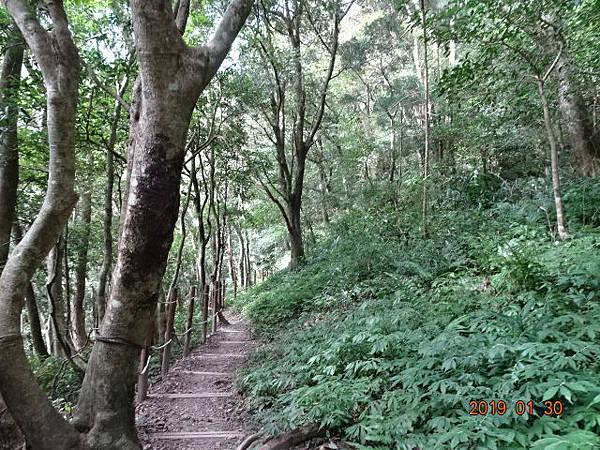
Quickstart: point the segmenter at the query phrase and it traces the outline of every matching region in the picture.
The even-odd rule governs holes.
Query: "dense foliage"
[[[482,177],[452,180],[461,187],[439,197],[431,238],[423,240],[417,225],[405,219],[406,201],[391,207],[382,194],[364,213],[352,213],[340,219],[306,265],[296,273],[279,273],[241,296],[238,304],[260,334],[271,341],[260,349],[241,381],[248,407],[260,424],[273,433],[313,422],[364,449],[458,448],[463,449],[592,449],[600,445],[600,367],[597,360],[600,353],[600,206],[599,181],[570,182],[564,195],[576,235],[564,244],[551,240],[542,205],[550,199],[539,195],[538,179],[522,179],[509,186],[481,188]],[[470,415],[469,400],[504,400],[509,407],[506,415]],[[563,401],[564,413],[558,417],[544,415],[543,401]],[[535,411],[518,416],[514,409],[517,401],[534,401]]]

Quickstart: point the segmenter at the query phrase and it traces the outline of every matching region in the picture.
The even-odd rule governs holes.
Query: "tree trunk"
[[[75,424],[80,431],[86,431],[89,443],[99,449],[139,449],[134,417],[133,403],[140,348],[144,345],[146,332],[153,316],[179,210],[179,189],[185,153],[185,142],[193,109],[200,94],[216,72],[250,11],[253,2],[246,0],[234,0],[226,10],[214,36],[207,45],[196,48],[187,47],[181,36],[180,24],[175,23],[169,2],[154,0],[131,0],[131,7],[137,57],[140,69],[140,94],[132,108],[128,168],[129,181],[121,218],[121,231],[109,303],[92,352],[82,387]]]
[[[301,213],[300,202],[296,202],[291,204],[288,210],[289,223],[288,230],[289,240],[291,251],[291,257],[289,267],[291,271],[297,269],[304,256],[304,247],[301,224]]]
[[[156,343],[160,346],[164,344],[164,338],[166,323],[166,299],[162,289],[159,292],[158,301],[155,314],[156,330]],[[162,351],[159,355],[159,360],[162,356]]]
[[[48,256],[47,261],[47,282],[46,286],[50,309],[50,326],[52,339],[50,343],[50,350],[53,355],[65,357],[70,354],[65,337],[69,333],[66,317],[66,311],[63,290],[63,272],[64,244],[64,237],[61,236],[57,244],[53,247]]]
[[[423,188],[422,211],[422,226],[424,235],[428,236],[429,189],[429,182],[430,150],[430,111],[429,78],[428,51],[428,45],[426,21],[426,12],[424,0],[420,0],[421,18],[421,23],[423,30],[423,83],[425,94],[424,117],[424,141],[423,164]]]
[[[390,124],[391,132],[390,147],[391,159],[390,163],[389,180],[390,183],[393,183],[395,178],[396,173],[397,159],[397,143],[396,136],[395,121],[393,117],[390,117]]]
[[[48,351],[45,344],[42,332],[38,308],[32,283],[29,281],[25,294],[25,300],[31,333],[32,344],[35,354],[43,359],[48,356]]]
[[[581,95],[573,83],[573,79],[570,68],[569,59],[564,48],[557,65],[559,77],[559,95],[561,116],[566,126],[570,138],[570,142],[574,150],[578,171],[585,176],[594,176],[598,174],[600,170],[600,139],[594,135],[594,130],[593,125],[585,108]]]
[[[231,225],[228,225],[228,256],[229,272],[232,284],[233,290],[233,298],[236,299],[237,297],[238,283],[237,268],[234,260],[233,249],[233,243],[232,230]]]
[[[201,199],[200,187],[198,182],[195,161],[194,157],[191,164],[191,177],[194,190],[194,202],[197,220],[198,220],[198,237],[196,265],[198,280],[198,292],[200,296],[201,317],[202,321],[201,326],[201,336],[200,340],[201,344],[205,343],[207,338],[208,304],[208,295],[209,283],[207,282],[206,251],[212,229],[209,217],[206,222],[207,228],[205,225],[204,211],[209,200],[206,183],[204,183],[204,198]],[[200,156],[199,160],[201,164],[201,173],[204,180],[204,168],[202,164],[202,157]]]
[[[166,323],[164,337],[164,346],[162,350],[162,354],[161,375],[163,380],[164,380],[168,372],[170,365],[171,347],[171,343],[174,333],[174,321],[179,299],[178,288],[173,288],[170,293],[166,310]]]
[[[146,398],[148,386],[148,374],[150,358],[150,348],[154,337],[156,321],[152,321],[148,329],[144,348],[142,350],[140,356],[140,372],[138,378],[136,399],[138,404],[145,400]]]
[[[208,332],[208,326],[209,316],[208,318],[209,310],[210,282],[205,282],[203,287],[202,298],[202,332],[201,343],[206,343]]]
[[[248,289],[252,285],[250,276],[252,268],[251,263],[251,258],[250,241],[248,232],[246,229],[245,234],[245,243],[246,247],[245,252],[245,259],[246,257],[245,266],[246,273],[245,278],[246,282],[246,286]]]
[[[35,354],[42,358],[46,358],[49,354],[44,340],[40,318],[39,311],[35,297],[35,292],[31,280],[26,287],[25,296],[25,302],[27,310],[31,334],[32,344]],[[14,233],[16,241],[20,242],[23,236],[22,229],[18,221],[16,221],[14,225]]]
[[[144,97],[141,113],[132,130],[132,171],[122,219],[122,229],[109,303],[93,349],[81,394],[76,425],[82,431],[88,431],[91,444],[103,448],[139,448],[134,422],[133,400],[139,350],[143,347],[146,331],[151,321],[165,269],[179,207],[179,186],[185,137],[193,104],[181,97],[179,105],[158,101],[149,91]],[[172,116],[183,118],[180,123],[173,124]]]
[[[16,0],[4,0],[4,5],[17,24],[34,56],[43,76],[47,94],[47,121],[49,152],[49,175],[45,199],[33,223],[9,257],[0,278],[0,391],[15,421],[24,434],[29,445],[36,450],[56,450],[80,448],[82,444],[81,437],[53,407],[35,379],[23,348],[20,319],[27,287],[35,271],[58,240],[77,200],[73,189],[75,177],[75,124],[80,70],[78,52],[72,40],[62,2],[49,2],[45,3],[52,32],[48,32],[29,9],[28,3]]]
[[[236,226],[236,231],[238,235],[239,243],[239,261],[238,265],[239,267],[240,281],[240,285],[243,289],[247,287],[246,276],[246,271],[245,267],[246,263],[246,246],[243,238],[243,234],[240,228]]]
[[[88,256],[88,251],[90,236],[91,212],[91,192],[82,193],[81,200],[80,226],[83,227],[81,235],[81,240],[78,244],[77,255],[76,278],[75,297],[73,303],[71,318],[72,318],[73,339],[76,351],[80,349],[85,345],[87,338],[87,334],[85,328],[85,311],[84,306]]]
[[[110,273],[112,265],[113,252],[112,239],[113,192],[114,184],[114,158],[113,153],[117,140],[117,131],[122,109],[122,105],[119,101],[115,101],[115,108],[111,124],[110,135],[106,151],[106,182],[104,194],[104,217],[103,224],[104,246],[103,262],[100,271],[96,299],[97,321],[97,327],[102,321],[105,313],[106,305],[106,292]],[[123,95],[126,89],[128,77],[123,82],[119,95]]]
[[[5,50],[0,78],[0,225],[0,274],[9,254],[11,231],[15,217],[18,181],[18,142],[17,131],[18,109],[17,100],[24,49],[22,38],[17,28],[13,24]]]
[[[191,286],[190,291],[190,296],[188,305],[186,325],[184,345],[183,354],[184,357],[188,356],[191,348],[191,339],[193,323],[194,312],[196,292],[196,286]]]
[[[545,84],[543,80],[539,78],[537,80],[539,94],[542,105],[544,117],[544,122],[549,143],[550,149],[552,182],[553,192],[555,204],[558,234],[561,240],[567,239],[568,233],[565,224],[564,213],[561,192],[561,187],[559,169],[557,144],[552,125],[549,107],[545,93]]]

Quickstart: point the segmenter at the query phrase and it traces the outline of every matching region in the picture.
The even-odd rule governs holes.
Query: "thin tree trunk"
[[[50,323],[52,340],[50,348],[52,355],[66,357],[70,355],[70,351],[64,338],[68,332],[66,313],[63,291],[63,272],[64,244],[64,238],[62,235],[57,244],[53,247],[48,256],[47,261],[47,292],[50,308],[50,315],[51,319]]]
[[[245,263],[246,275],[245,277],[247,285],[246,287],[251,287],[252,283],[251,282],[251,272],[252,268],[251,261],[251,257],[250,242],[248,230],[246,230],[245,233],[245,246],[246,244],[245,255],[246,259]]]
[[[568,234],[565,224],[564,213],[562,200],[558,158],[558,151],[557,144],[552,125],[549,107],[545,92],[545,82],[539,78],[537,80],[539,94],[542,105],[544,117],[544,121],[546,132],[550,147],[551,165],[552,185],[555,204],[558,234],[561,240],[567,239]]]
[[[196,290],[196,286],[191,286],[190,290],[188,308],[187,313],[186,328],[185,333],[183,355],[184,357],[188,356],[191,348],[191,341],[193,322],[195,304]]]
[[[397,146],[396,137],[395,122],[392,116],[390,119],[391,136],[390,143],[390,158],[391,156],[389,176],[388,179],[390,183],[394,183],[396,173],[397,155]]]
[[[161,288],[159,292],[159,296],[155,314],[156,330],[156,341],[159,346],[162,346],[164,343],[164,338],[166,323],[166,299],[164,293]],[[162,352],[159,353],[159,358],[162,358]]]
[[[207,190],[207,183],[203,182],[204,195],[202,200],[198,181],[195,161],[195,157],[192,161],[191,176],[195,195],[194,202],[198,224],[198,252],[196,264],[198,280],[199,284],[198,289],[200,296],[201,318],[201,335],[200,340],[201,344],[206,343],[208,328],[208,294],[210,287],[207,280],[206,257],[206,250],[212,230],[212,225],[210,221],[210,214],[208,215],[205,227],[205,222],[204,213],[206,206],[210,199]],[[200,170],[204,182],[204,167],[202,163],[202,156],[200,155],[199,160],[201,165]]]
[[[17,194],[19,165],[18,160],[18,142],[17,131],[18,109],[17,102],[24,48],[22,38],[16,26],[11,25],[10,35],[6,45],[0,77],[0,220],[0,274],[4,267],[9,252],[11,231],[15,217]]]
[[[429,176],[430,154],[430,119],[429,78],[428,55],[428,45],[426,21],[426,12],[424,0],[420,0],[421,16],[421,24],[423,31],[423,83],[425,94],[424,117],[424,142],[423,165],[423,185],[422,218],[422,224],[424,235],[428,236],[429,190]]]
[[[49,356],[48,350],[45,343],[43,335],[39,312],[35,296],[35,292],[31,280],[27,286],[25,292],[25,303],[27,311],[31,334],[32,344],[35,354],[43,359]],[[14,233],[16,242],[20,242],[23,236],[22,229],[18,221],[15,221],[14,228]]]
[[[240,228],[236,226],[236,232],[238,236],[239,242],[239,262],[238,264],[240,276],[240,285],[243,289],[247,287],[246,280],[246,272],[245,268],[246,258],[245,254],[246,252],[246,248],[245,243],[243,238],[243,234]]]
[[[106,292],[110,273],[112,266],[113,251],[112,236],[112,229],[114,176],[114,158],[113,153],[117,140],[117,132],[121,114],[122,108],[121,102],[115,100],[115,108],[111,124],[110,135],[106,151],[106,182],[104,196],[104,218],[103,223],[104,251],[102,265],[100,271],[96,299],[97,321],[97,327],[102,321],[105,313],[106,305]],[[122,97],[128,84],[128,76],[123,81],[119,93]]]
[[[73,303],[71,318],[72,318],[73,339],[76,351],[80,349],[86,344],[87,334],[85,328],[85,311],[84,306],[88,256],[88,251],[90,236],[91,212],[91,192],[82,193],[81,200],[80,225],[83,229],[81,234],[82,240],[78,243],[77,254],[76,279],[75,297]]]
[[[235,299],[237,298],[238,282],[237,268],[235,262],[233,252],[233,243],[232,228],[230,224],[228,224],[228,255],[229,269],[233,290],[233,298]]]
[[[300,208],[290,208],[289,213],[291,225],[288,230],[289,234],[289,239],[291,251],[291,258],[289,266],[291,270],[295,270],[297,268],[304,257],[304,245],[301,226]]]
[[[25,291],[25,300],[31,334],[32,344],[35,354],[43,359],[49,356],[44,340],[42,332],[38,308],[32,283],[30,281]]]
[[[152,343],[155,331],[156,321],[152,321],[148,329],[144,348],[142,350],[140,356],[140,372],[138,378],[136,399],[138,404],[145,400],[147,394],[148,384],[148,374],[150,358],[150,347]]]
[[[162,357],[161,372],[163,381],[168,372],[170,364],[171,347],[171,343],[174,333],[174,321],[178,303],[179,296],[178,293],[178,288],[173,288],[170,293],[166,310],[166,322],[164,338],[164,347],[162,350]]]
[[[202,332],[201,343],[206,343],[208,332],[208,326],[209,316],[208,318],[209,310],[210,285],[209,282],[205,282],[203,287],[202,298]]]

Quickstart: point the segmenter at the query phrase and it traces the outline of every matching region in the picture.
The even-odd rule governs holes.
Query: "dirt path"
[[[228,311],[225,316],[232,324],[221,327],[216,334],[209,338],[207,345],[197,347],[189,356],[173,365],[166,379],[150,387],[148,398],[137,407],[136,419],[141,440],[145,449],[162,450],[182,450],[186,449],[205,450],[232,450],[251,432],[243,425],[241,400],[234,389],[233,380],[236,371],[243,363],[255,344],[245,323],[241,322],[239,317]]]

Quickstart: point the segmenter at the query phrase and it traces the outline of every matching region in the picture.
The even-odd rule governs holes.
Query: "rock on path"
[[[148,398],[136,407],[136,418],[140,437],[144,449],[161,450],[233,450],[251,431],[246,428],[242,419],[242,403],[233,386],[235,372],[243,363],[255,344],[246,324],[230,312],[225,315],[232,324],[220,327],[209,339],[206,345],[196,347],[187,358],[180,360],[172,366],[166,379],[150,387]]]

